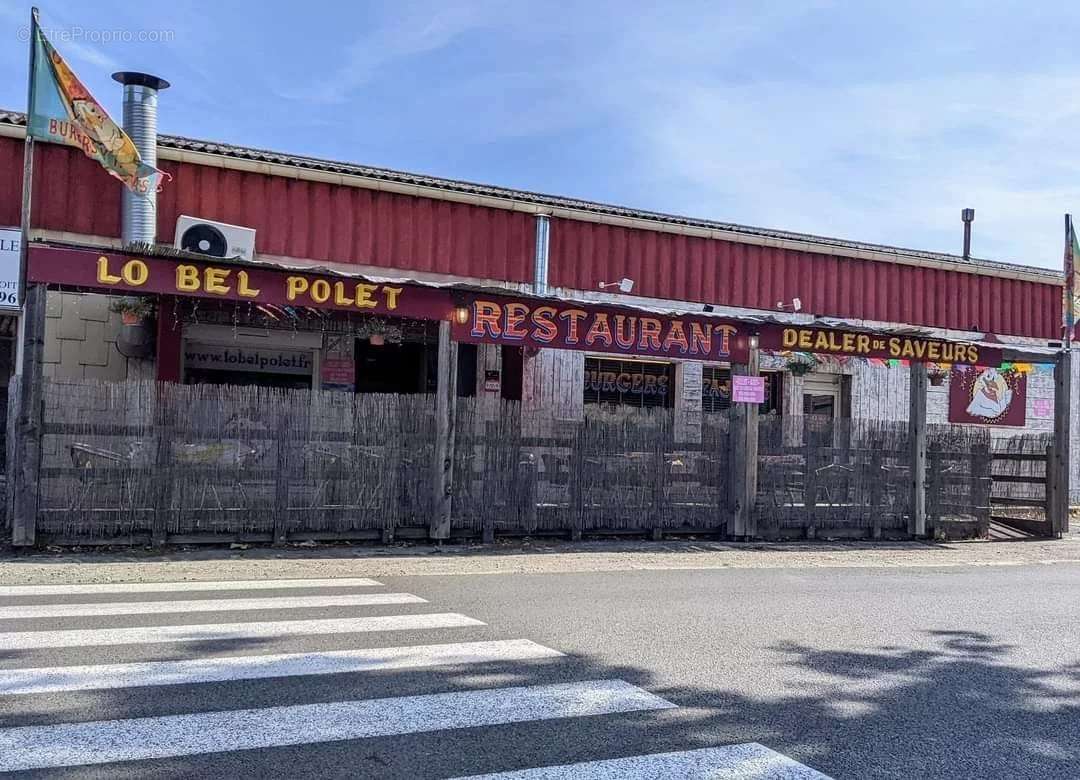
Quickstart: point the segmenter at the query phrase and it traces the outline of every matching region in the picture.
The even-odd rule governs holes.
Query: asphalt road
[[[506,771],[511,778],[660,777],[813,777],[807,766],[836,778],[1080,778],[1080,565],[1057,565],[931,569],[831,569],[709,570],[393,577],[370,583],[285,582],[266,587],[140,585],[120,592],[30,592],[0,587],[0,768],[72,777],[332,777],[454,778]],[[572,764],[572,768],[542,775],[524,770]]]

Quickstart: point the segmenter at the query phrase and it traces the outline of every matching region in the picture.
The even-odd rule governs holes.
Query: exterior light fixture
[[[460,325],[466,324],[469,320],[469,308],[463,305],[459,305],[454,308],[453,317],[455,322]]]
[[[599,289],[604,290],[611,287],[618,287],[619,291],[624,294],[630,294],[635,284],[634,280],[627,278],[623,278],[617,282],[599,282]]]
[[[775,307],[779,310],[789,309],[794,312],[799,312],[802,308],[802,300],[798,297],[794,297],[790,303],[786,303],[783,301],[778,301]]]

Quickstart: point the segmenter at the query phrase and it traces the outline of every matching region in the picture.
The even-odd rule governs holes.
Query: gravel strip
[[[867,567],[872,568],[1030,565],[1080,562],[1080,534],[1070,534],[1063,539],[1016,542],[896,543],[837,542],[733,544],[700,540],[668,541],[623,540],[578,542],[528,541],[501,542],[493,547],[469,545],[375,547],[338,545],[233,550],[221,548],[172,549],[160,554],[149,550],[99,551],[0,551],[0,585],[79,583],[206,581],[242,579],[364,577],[612,571],[678,569]]]

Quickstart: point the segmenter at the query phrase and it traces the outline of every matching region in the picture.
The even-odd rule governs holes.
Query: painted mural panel
[[[1026,422],[1027,390],[1027,375],[1017,371],[1003,371],[996,368],[981,367],[953,366],[949,388],[949,421],[953,423],[968,423],[1007,426],[1024,426]]]

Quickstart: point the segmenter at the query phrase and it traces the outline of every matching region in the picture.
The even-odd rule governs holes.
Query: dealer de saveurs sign
[[[764,326],[759,329],[759,346],[764,349],[779,351],[797,351],[844,356],[907,360],[917,362],[999,366],[1002,360],[1002,350],[969,343],[959,343],[921,337],[846,331],[811,327]]]
[[[538,348],[568,349],[631,355],[642,355],[683,359],[744,362],[748,355],[748,332],[745,325],[720,319],[689,316],[653,315],[638,310],[537,300],[513,299],[492,296],[472,299],[465,308],[468,316],[454,319],[453,336],[458,341],[508,344]]]
[[[85,250],[42,246],[31,246],[28,281],[102,289],[121,293],[179,295],[285,306],[306,307],[435,319],[448,319],[452,310],[451,294],[444,290],[419,286],[378,284],[362,279],[346,278],[227,263],[193,262],[173,259],[97,253]]]

